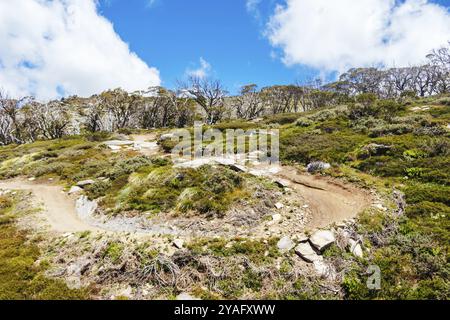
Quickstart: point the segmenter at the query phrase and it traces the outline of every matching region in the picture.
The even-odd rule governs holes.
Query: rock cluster
[[[310,173],[318,172],[330,169],[331,167],[332,166],[328,163],[323,162],[319,161],[314,161],[316,162],[312,162],[307,165],[307,171]]]
[[[292,236],[294,237],[285,236],[281,238],[277,244],[279,251],[283,253],[289,252],[293,249],[298,256],[308,263],[313,264],[314,268],[319,275],[328,277],[332,275],[332,268],[326,264],[322,255],[325,249],[337,242],[336,236],[338,236],[340,241],[343,239],[344,246],[356,257],[362,258],[364,254],[361,241],[353,239],[347,231],[337,230],[339,231],[323,230],[317,230],[309,237],[303,234]],[[343,242],[339,242],[340,245]]]

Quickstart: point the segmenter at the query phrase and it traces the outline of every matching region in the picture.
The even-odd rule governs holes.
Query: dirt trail
[[[32,192],[35,198],[40,205],[43,205],[43,213],[49,223],[52,230],[58,232],[64,233],[68,232],[99,231],[101,230],[90,225],[79,218],[75,208],[75,201],[68,196],[62,189],[61,186],[36,183],[19,179],[0,182],[0,189],[23,190]]]
[[[299,197],[305,201],[311,214],[307,226],[311,228],[322,228],[334,223],[341,222],[346,219],[353,218],[371,203],[371,197],[365,192],[355,186],[337,181],[327,177],[320,177],[298,172],[295,167],[285,166],[277,173],[269,173],[266,177],[280,178],[289,182],[291,188]],[[110,229],[107,224],[94,224],[90,221],[85,221],[78,216],[75,205],[75,200],[64,193],[61,186],[53,185],[46,183],[31,182],[23,179],[16,179],[8,181],[0,181],[0,188],[18,190],[29,190],[44,207],[44,215],[50,224],[52,230],[58,232],[102,231],[113,232],[122,232]],[[152,148],[156,138],[155,134],[144,134],[142,135],[132,135],[132,139],[143,146],[141,152],[145,154],[154,154],[159,151]],[[142,232],[138,227],[130,224],[127,231],[134,230],[136,234]]]
[[[370,206],[371,198],[368,193],[352,185],[340,182],[327,177],[323,177],[315,176],[298,172],[295,168],[288,166],[283,168],[277,175],[279,177],[289,181],[292,189],[299,193],[306,201],[309,207],[311,214],[307,227],[314,228],[322,228],[334,223],[339,223],[346,219],[354,218],[365,208]]]

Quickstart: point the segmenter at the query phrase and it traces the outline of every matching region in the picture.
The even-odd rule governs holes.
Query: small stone
[[[359,242],[352,239],[349,239],[349,250],[352,254],[356,256],[356,257],[363,258],[364,255],[363,252],[362,248]]]
[[[273,182],[277,185],[282,188],[288,188],[290,185],[289,181],[282,179],[277,179]]]
[[[83,191],[83,189],[78,186],[72,186],[69,191],[68,194],[70,195],[78,193]]]
[[[27,180],[30,181],[34,181],[37,179],[35,177],[31,177]]]
[[[283,217],[279,214],[276,214],[272,215],[272,218],[274,222],[280,221],[282,218]]]
[[[129,146],[134,145],[135,142],[130,140],[113,140],[109,141],[106,141],[104,144],[110,147],[113,146],[119,146],[117,147],[124,146]]]
[[[176,248],[181,249],[182,249],[184,244],[184,240],[180,239],[175,239],[173,242],[173,244]]]
[[[122,148],[120,146],[112,145],[108,145],[109,148],[114,151],[120,151]]]
[[[318,250],[322,252],[325,249],[335,242],[335,238],[333,232],[332,232],[328,230],[319,230],[314,233],[309,239],[312,245]]]
[[[307,165],[307,170],[309,173],[313,173],[319,171],[327,170],[331,168],[331,165],[328,163],[323,162],[319,161],[315,161]]]
[[[180,294],[176,297],[176,300],[182,300],[186,301],[193,300],[201,300],[197,298],[196,298],[185,292],[184,292]]]
[[[320,277],[325,278],[330,276],[331,274],[331,269],[325,262],[321,261],[314,261],[313,264],[315,270]]]
[[[375,206],[374,207],[382,211],[387,211],[387,208],[382,205],[383,204],[378,203],[373,205]]]
[[[295,249],[295,252],[303,259],[307,262],[311,263],[315,261],[322,261],[323,257],[317,254],[316,252],[308,242],[304,243],[300,243]]]
[[[279,202],[275,204],[275,206],[277,209],[281,209],[285,207],[284,206],[282,203]]]
[[[281,238],[277,244],[277,246],[280,252],[287,252],[294,248],[295,247],[295,243],[287,236]]]

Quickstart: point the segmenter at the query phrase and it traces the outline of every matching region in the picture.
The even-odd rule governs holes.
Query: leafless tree
[[[275,86],[263,88],[261,91],[261,95],[266,108],[271,114],[286,113],[291,112],[297,108],[300,100],[300,87],[293,85],[287,86]]]
[[[433,64],[442,66],[443,67],[447,69],[450,69],[450,42],[449,40],[448,45],[448,46],[433,50],[427,57]]]
[[[106,91],[100,94],[101,102],[103,106],[111,116],[112,120],[112,129],[113,131],[125,128],[132,126],[133,116],[136,116],[138,107],[142,97],[140,94],[135,93],[131,94],[121,89],[117,89]]]
[[[206,114],[208,124],[214,124],[221,120],[226,112],[225,103],[225,99],[227,92],[220,81],[205,78],[191,77],[188,82],[188,83],[181,86],[183,91],[189,93]]]
[[[173,102],[175,106],[175,110],[176,118],[175,123],[176,127],[181,128],[194,123],[196,112],[196,102],[182,91],[176,91],[176,95],[172,96]]]
[[[85,123],[86,129],[92,132],[105,131],[109,131],[109,125],[108,125],[110,121],[107,120],[107,109],[103,102],[101,96],[95,95],[91,97],[90,101],[86,107],[86,118]]]
[[[40,104],[42,103],[36,103],[32,105],[32,109],[33,117],[35,121],[37,128],[39,128],[40,132],[45,139],[55,139],[60,138],[69,133],[68,128],[71,122],[71,115],[69,111],[63,105],[60,101],[51,101],[51,102]]]
[[[236,117],[244,119],[254,119],[261,116],[264,110],[264,106],[262,102],[261,96],[257,89],[257,85],[253,84],[249,84],[242,87],[240,91],[240,95],[234,97],[232,104],[234,109],[236,110]]]

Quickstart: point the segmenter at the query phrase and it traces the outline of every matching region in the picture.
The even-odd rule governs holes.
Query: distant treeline
[[[427,63],[420,66],[387,69],[367,68],[352,69],[340,76],[338,81],[332,83],[324,84],[317,80],[307,84],[299,84],[283,86],[273,86],[260,89],[253,84],[243,86],[239,94],[231,97],[219,80],[192,78],[185,83],[180,83],[175,91],[160,87],[154,87],[144,91],[129,93],[121,89],[110,90],[88,98],[74,97],[42,103],[37,101],[32,97],[13,99],[0,92],[0,144],[20,144],[41,139],[54,139],[84,131],[95,132],[105,131],[110,132],[139,128],[145,129],[190,126],[196,120],[211,124],[234,118],[249,120],[273,114],[303,112],[333,105],[359,102],[358,97],[362,95],[383,99],[403,99],[449,93],[450,89],[450,46],[433,51],[427,57]]]

